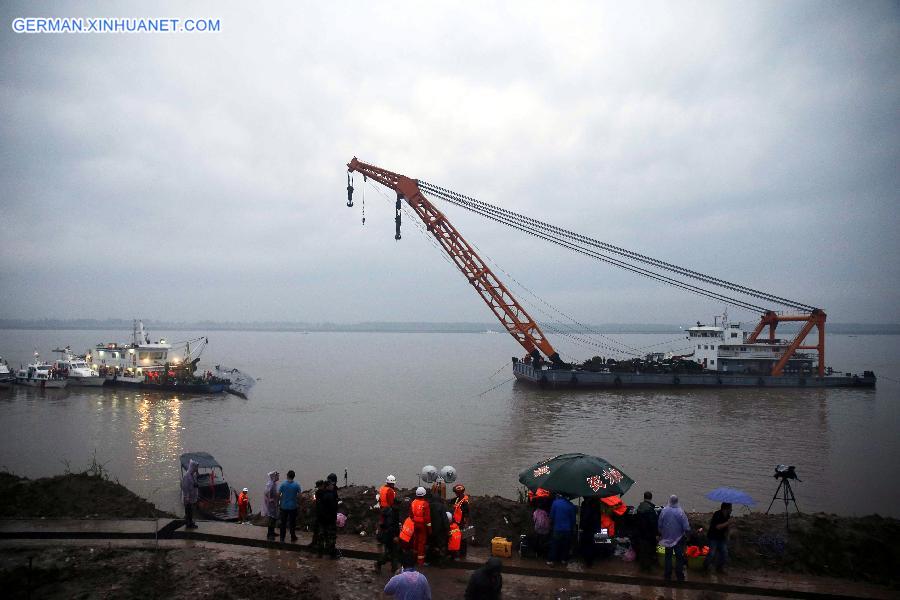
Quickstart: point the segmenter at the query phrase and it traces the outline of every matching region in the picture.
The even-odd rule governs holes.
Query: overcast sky
[[[355,208],[346,208],[346,163],[353,157],[669,261],[824,308],[833,322],[900,322],[900,218],[900,5],[895,2],[713,2],[693,3],[451,3],[391,2],[266,4],[265,14],[245,3],[97,4],[2,3],[0,106],[0,318],[112,318],[319,321],[490,321],[492,316],[472,288],[406,218],[401,242],[393,239],[393,205],[358,179]],[[583,322],[692,323],[722,312],[723,305],[639,278],[439,203],[464,236],[540,297]],[[82,35],[16,34],[10,26],[14,16],[213,18],[221,22],[221,32]],[[364,186],[366,225],[360,224]]]

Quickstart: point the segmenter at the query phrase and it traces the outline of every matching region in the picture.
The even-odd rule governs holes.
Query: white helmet
[[[427,494],[425,488],[420,486],[416,489],[415,493],[417,497],[423,497]]]
[[[396,477],[393,475],[388,475],[385,480],[386,483],[391,484],[395,484],[396,482]]]

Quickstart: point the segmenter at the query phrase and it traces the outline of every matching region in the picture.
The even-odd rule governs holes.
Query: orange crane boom
[[[531,355],[537,349],[556,365],[562,364],[562,360],[536,323],[458,231],[447,219],[420,191],[418,181],[360,161],[355,156],[348,165],[348,173],[358,172],[397,192],[396,218],[397,228],[396,238],[400,239],[400,217],[401,201],[405,200],[423,222],[455,264],[506,329],[523,347]],[[352,188],[348,183],[348,193],[352,193]]]

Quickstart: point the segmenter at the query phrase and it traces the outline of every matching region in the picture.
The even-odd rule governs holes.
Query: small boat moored
[[[6,360],[0,357],[0,388],[9,387],[15,380],[15,375],[11,371]]]
[[[206,452],[190,452],[180,455],[180,465],[182,478],[188,470],[191,462],[198,464],[198,497],[197,510],[200,516],[208,519],[222,521],[236,521],[238,517],[237,505],[232,500],[231,489],[224,476],[223,470],[221,466],[212,455]]]
[[[91,368],[83,357],[79,357],[72,354],[70,347],[66,346],[63,350],[58,348],[53,351],[64,355],[53,363],[56,369],[60,372],[62,376],[66,377],[71,385],[95,387],[104,386],[106,379],[96,370]]]
[[[35,362],[19,369],[16,373],[15,384],[44,389],[58,389],[65,388],[69,381],[53,366],[39,360],[39,354],[34,352]]]

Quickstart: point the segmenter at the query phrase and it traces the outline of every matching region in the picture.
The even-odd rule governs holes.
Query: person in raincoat
[[[279,475],[278,471],[273,471],[268,473],[268,477],[264,490],[264,503],[261,512],[262,515],[268,518],[268,524],[267,539],[275,540],[275,527],[277,518],[278,496],[278,488],[277,483],[279,479]]]
[[[199,464],[193,460],[190,460],[188,467],[182,478],[181,485],[182,499],[185,509],[186,528],[192,529],[197,527],[193,517],[194,507],[198,500],[198,492],[199,488],[198,479]]]

